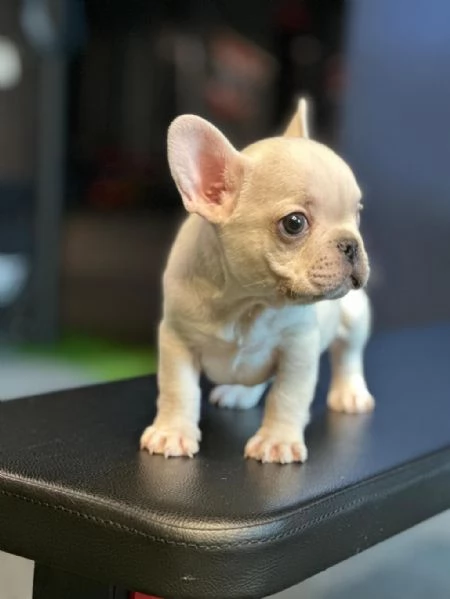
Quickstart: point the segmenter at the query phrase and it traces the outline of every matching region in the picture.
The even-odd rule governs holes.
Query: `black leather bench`
[[[262,465],[242,458],[244,443],[260,422],[260,408],[245,412],[222,411],[205,405],[202,422],[204,438],[199,456],[195,460],[154,458],[137,450],[139,434],[153,416],[156,389],[153,377],[29,398],[0,404],[0,549],[36,560],[34,597],[57,598],[119,597],[119,589],[140,591],[168,598],[208,599],[262,597],[290,586],[409,527],[450,507],[450,324],[379,335],[370,344],[367,360],[368,381],[379,403],[373,415],[357,417],[327,413],[323,407],[328,375],[325,366],[308,435],[310,458],[305,466]]]

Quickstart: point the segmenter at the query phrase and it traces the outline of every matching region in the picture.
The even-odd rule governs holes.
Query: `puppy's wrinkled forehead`
[[[307,204],[314,209],[328,213],[330,217],[340,218],[348,212],[355,210],[361,197],[361,193],[351,169],[335,152],[323,145],[308,139],[271,138],[261,141],[246,147],[243,153],[251,158],[253,166],[250,184],[253,201],[262,203],[267,201],[297,203],[303,206]]]

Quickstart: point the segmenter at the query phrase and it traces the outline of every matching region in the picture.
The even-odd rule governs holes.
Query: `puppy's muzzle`
[[[350,281],[353,289],[359,289],[365,285],[367,281],[367,266],[364,259],[361,259],[364,252],[361,250],[359,242],[355,239],[349,238],[338,240],[337,246],[344,259],[352,268],[352,272],[350,276]]]
[[[359,245],[357,241],[353,239],[346,239],[338,242],[337,246],[344,256],[349,263],[353,266],[358,259],[359,251]]]

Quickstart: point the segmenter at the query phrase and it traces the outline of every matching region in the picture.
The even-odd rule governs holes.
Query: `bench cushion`
[[[379,335],[370,343],[367,358],[368,382],[379,403],[374,414],[360,417],[328,413],[323,405],[329,376],[325,364],[307,436],[310,454],[306,465],[262,465],[242,458],[245,441],[256,429],[261,417],[260,407],[244,412],[218,410],[205,404],[202,419],[203,440],[198,458],[168,460],[137,451],[140,433],[153,417],[156,389],[153,377],[56,393],[0,404],[0,548],[44,563],[127,588],[166,597],[201,599],[262,597],[292,585],[449,507],[450,503],[450,324]]]

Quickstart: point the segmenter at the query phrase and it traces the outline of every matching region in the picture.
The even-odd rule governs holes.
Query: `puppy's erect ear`
[[[217,224],[225,221],[234,210],[243,180],[246,158],[236,150],[219,130],[202,118],[192,115],[183,115],[173,121],[168,132],[168,157],[171,173],[180,193],[187,212],[197,213],[211,222]]]
[[[297,109],[286,129],[283,135],[286,137],[297,137],[310,138],[310,105],[310,101],[303,97],[298,100]]]

